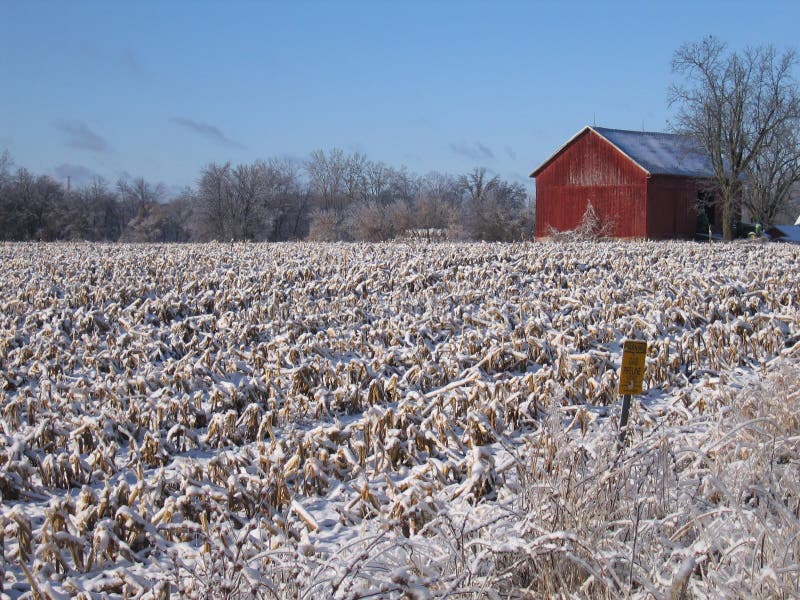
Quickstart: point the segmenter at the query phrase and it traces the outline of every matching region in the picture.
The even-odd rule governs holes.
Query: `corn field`
[[[627,242],[513,244],[396,243],[382,244],[234,244],[178,245],[0,244],[0,598],[539,598],[791,598],[800,596],[800,250],[788,245]],[[644,394],[634,399],[628,438],[618,445],[618,372],[623,339],[648,341]]]

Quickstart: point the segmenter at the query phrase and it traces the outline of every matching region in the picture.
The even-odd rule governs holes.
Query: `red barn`
[[[603,224],[608,224],[615,237],[660,239],[693,237],[697,229],[697,201],[712,173],[707,155],[686,137],[674,134],[630,131],[586,126],[530,174],[536,181],[536,237],[547,237],[553,230],[564,231],[577,228],[589,203],[593,205]],[[708,217],[712,223],[718,222],[710,207]]]

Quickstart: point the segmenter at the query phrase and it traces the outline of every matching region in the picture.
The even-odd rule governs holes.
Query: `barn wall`
[[[673,176],[653,176],[648,183],[647,206],[647,237],[653,239],[680,238],[693,238],[696,232],[697,222],[696,203],[699,189],[696,181],[688,178]]]
[[[645,217],[647,186],[647,177],[644,171],[595,132],[588,130],[569,145],[536,176],[536,237],[547,237],[550,227],[563,231],[575,228],[580,222],[590,200],[603,221],[616,223],[613,235],[621,237],[646,237],[646,221]]]

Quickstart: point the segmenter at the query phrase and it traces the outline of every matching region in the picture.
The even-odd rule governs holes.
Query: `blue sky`
[[[481,165],[511,181],[524,181],[529,172],[585,124],[631,129],[664,130],[671,115],[667,103],[671,55],[680,44],[713,34],[736,48],[771,43],[782,49],[797,44],[800,2],[597,2],[320,2],[44,2],[0,0],[0,151],[7,148],[16,165],[79,184],[97,175],[111,182],[125,176],[141,176],[174,189],[194,183],[202,166],[211,161],[241,163],[280,155],[304,159],[312,150],[337,147],[422,174],[434,170],[460,174]]]

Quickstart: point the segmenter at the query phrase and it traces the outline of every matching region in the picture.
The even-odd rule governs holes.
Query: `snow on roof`
[[[800,216],[798,216],[798,217],[794,224],[796,225],[800,225]]]
[[[587,126],[572,138],[530,175],[535,176],[568,145],[587,130],[592,130],[605,139],[651,175],[675,175],[691,177],[713,177],[713,172],[708,155],[695,141],[686,136],[660,132],[648,132],[624,130]]]
[[[595,127],[595,131],[614,145],[651,174],[679,175],[693,177],[712,177],[713,173],[708,155],[696,142],[689,137],[670,133],[630,131]]]

